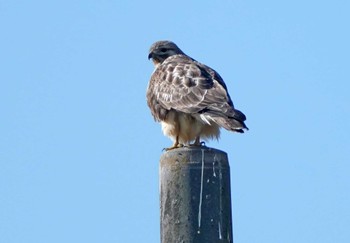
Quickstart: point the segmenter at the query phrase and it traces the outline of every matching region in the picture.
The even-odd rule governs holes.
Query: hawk
[[[216,71],[188,56],[174,43],[170,41],[157,41],[150,48],[148,59],[152,59],[155,69],[149,81],[147,92],[147,103],[155,120],[161,123],[163,133],[174,141],[173,145],[165,150],[173,149],[184,146],[202,146],[201,138],[206,139],[219,138],[220,132],[220,126],[230,131],[241,133],[248,129],[244,122],[246,118],[244,114],[235,108],[228,92],[226,85],[221,77]]]

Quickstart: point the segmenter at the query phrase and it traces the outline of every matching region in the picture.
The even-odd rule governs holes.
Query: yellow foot
[[[192,144],[187,145],[190,147],[198,147],[205,146],[205,142],[204,141],[202,142],[196,142]]]
[[[167,151],[172,150],[178,148],[184,147],[184,145],[182,144],[174,144],[174,145],[168,148],[164,148],[163,151]]]

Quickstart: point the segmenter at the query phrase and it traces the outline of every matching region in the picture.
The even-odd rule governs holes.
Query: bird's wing
[[[171,109],[191,114],[198,113],[200,114],[208,112],[219,115],[224,115],[228,117],[232,116],[236,116],[231,99],[228,94],[225,83],[222,79],[215,71],[204,65],[197,62],[192,59],[182,55],[169,57],[164,63],[160,64],[153,74],[149,85],[148,98],[153,97],[157,104],[153,104],[154,108],[156,105],[160,109],[153,109],[152,114],[159,120],[163,116],[160,113]],[[240,119],[245,120],[245,117],[240,117]]]

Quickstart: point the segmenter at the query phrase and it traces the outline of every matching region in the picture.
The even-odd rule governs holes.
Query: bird
[[[213,69],[197,61],[184,53],[173,41],[163,40],[152,44],[149,50],[148,59],[152,59],[155,68],[149,81],[146,94],[147,104],[156,122],[160,122],[164,135],[168,136],[173,141],[173,145],[165,150],[170,150],[186,146],[203,146],[205,143],[200,140],[202,139],[206,140],[211,139],[219,139],[220,135],[220,127],[233,132],[244,133],[244,130],[249,130],[245,123],[246,117],[243,113],[235,108],[228,92],[226,84],[220,75]]]

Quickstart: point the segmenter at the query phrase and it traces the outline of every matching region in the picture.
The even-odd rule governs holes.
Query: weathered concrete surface
[[[200,243],[233,242],[232,233],[231,199],[230,184],[230,170],[227,155],[225,152],[216,149],[205,147],[186,147],[168,151],[163,154],[160,159],[160,195],[161,227],[161,243]]]

